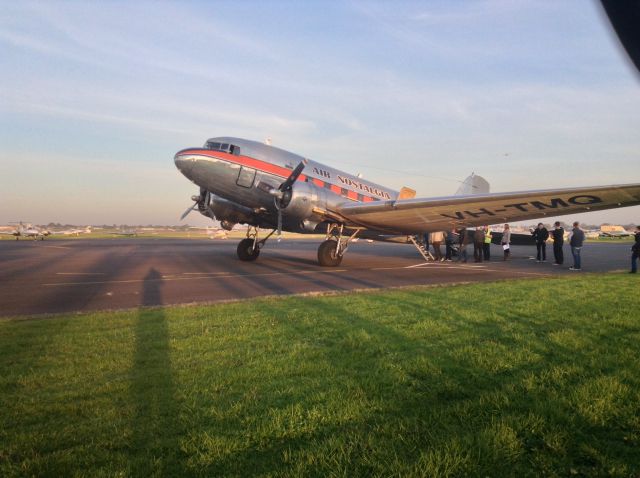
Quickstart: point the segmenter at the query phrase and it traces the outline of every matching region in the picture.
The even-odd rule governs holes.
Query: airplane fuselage
[[[277,210],[272,192],[278,188],[304,158],[300,156],[272,146],[239,138],[221,137],[208,140],[203,148],[187,148],[177,153],[174,159],[177,167],[190,181],[214,195],[206,205],[219,220],[231,223],[243,223],[263,227],[275,227]],[[308,160],[303,172],[297,179],[291,201],[283,210],[283,228],[290,231],[306,233],[318,232],[318,228],[337,205],[346,202],[359,202],[364,203],[397,199],[398,192],[314,161]]]

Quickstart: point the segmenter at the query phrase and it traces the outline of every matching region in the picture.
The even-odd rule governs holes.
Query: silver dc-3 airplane
[[[340,264],[351,241],[357,237],[382,241],[407,242],[416,234],[471,227],[640,205],[640,183],[632,184],[498,193],[489,193],[488,183],[479,176],[470,176],[456,195],[444,197],[415,198],[415,191],[406,187],[397,191],[263,143],[230,137],[208,139],[203,147],[182,149],[173,158],[180,172],[200,188],[199,194],[192,197],[194,204],[181,217],[196,209],[205,216],[219,220],[224,228],[229,230],[237,223],[248,225],[247,237],[238,244],[237,255],[243,261],[255,261],[268,238],[282,230],[299,233],[326,233],[326,238],[318,247],[318,262],[324,266],[336,266]],[[260,228],[271,229],[271,233],[260,239],[258,235]]]

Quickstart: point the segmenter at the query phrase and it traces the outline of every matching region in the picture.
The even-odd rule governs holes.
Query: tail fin
[[[471,195],[482,194],[486,194],[490,192],[490,186],[488,182],[483,178],[472,173],[470,176],[465,179],[459,187],[455,194],[457,196]]]

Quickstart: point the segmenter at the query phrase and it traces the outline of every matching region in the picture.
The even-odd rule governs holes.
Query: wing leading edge
[[[468,227],[541,218],[638,205],[640,205],[640,184],[514,192],[377,202],[362,204],[345,203],[338,206],[337,212],[351,224],[377,230],[402,234],[447,230],[453,226],[464,226]]]

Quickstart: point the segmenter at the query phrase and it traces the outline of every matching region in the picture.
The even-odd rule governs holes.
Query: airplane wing
[[[640,205],[640,184],[604,186],[471,195],[363,203],[343,203],[337,207],[336,213],[346,220],[348,225],[401,234],[410,234],[443,230],[449,230],[452,226],[461,227],[469,227],[542,218],[622,207]]]

